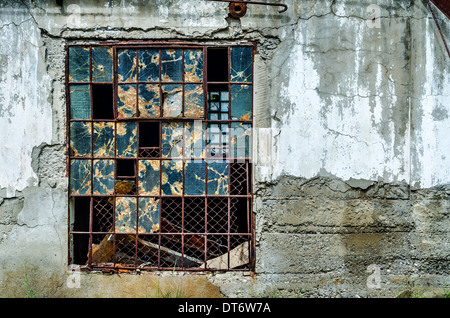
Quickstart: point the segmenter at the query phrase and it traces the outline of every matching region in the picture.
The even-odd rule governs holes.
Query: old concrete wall
[[[274,290],[301,290],[304,296],[391,296],[413,284],[428,285],[438,289],[450,283],[450,205],[449,100],[450,78],[448,60],[442,41],[424,0],[377,1],[378,7],[371,6],[374,1],[286,0],[289,10],[280,14],[273,7],[249,5],[247,15],[240,19],[229,18],[227,5],[210,1],[178,0],[64,0],[61,7],[51,0],[1,1],[0,8],[1,47],[0,45],[0,296],[25,296],[25,263],[39,296],[143,297],[153,296],[158,285],[174,288],[182,284],[189,294],[202,297],[268,295]],[[90,273],[81,274],[79,288],[74,288],[72,273],[67,271],[67,184],[65,158],[65,101],[64,72],[65,44],[69,41],[130,40],[172,39],[217,42],[256,41],[258,48],[255,64],[255,163],[256,273],[187,274],[153,273],[144,275],[128,274],[121,277]],[[446,39],[450,38],[449,22],[438,14]],[[368,19],[379,10],[376,20]]]

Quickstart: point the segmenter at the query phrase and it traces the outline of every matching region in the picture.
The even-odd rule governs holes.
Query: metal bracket
[[[249,1],[243,0],[245,1],[223,0],[208,0],[210,1],[225,2],[229,2],[229,9],[230,15],[236,18],[238,18],[242,17],[246,14],[247,8],[247,4],[265,5],[269,6],[273,6],[282,7],[278,12],[280,13],[285,12],[288,8],[288,6],[284,4],[254,1]]]

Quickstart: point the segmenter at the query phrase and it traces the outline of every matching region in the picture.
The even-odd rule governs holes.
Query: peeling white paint
[[[278,159],[271,179],[275,179],[284,174],[307,178],[311,178],[325,172],[346,180],[353,178],[377,180],[381,177],[387,182],[409,180],[408,157],[407,149],[402,148],[399,153],[394,149],[395,129],[393,121],[384,123],[389,129],[381,134],[374,125],[392,116],[392,108],[397,103],[395,87],[390,85],[386,69],[379,62],[369,60],[366,64],[363,57],[365,40],[363,32],[357,32],[354,42],[355,49],[332,55],[336,60],[336,66],[331,65],[326,71],[331,74],[337,85],[337,94],[320,95],[321,81],[324,77],[317,68],[317,63],[326,63],[330,54],[311,53],[305,45],[296,43],[287,57],[287,62],[281,72],[288,73],[287,82],[281,84],[281,93],[289,107],[284,114],[277,114],[280,118],[280,123],[275,125],[280,132],[278,140],[273,140],[275,153],[273,157]],[[366,77],[364,68],[368,62],[374,69],[374,78],[367,82],[362,81],[360,75]],[[315,43],[314,35],[304,26],[298,30],[300,40],[302,34],[310,34],[308,42]],[[349,28],[339,21],[340,27]],[[386,90],[388,96],[382,95]],[[332,87],[324,87],[331,91]],[[376,52],[382,49],[377,47]],[[387,113],[382,115],[383,110]]]
[[[4,72],[0,73],[0,188],[7,188],[7,196],[14,196],[15,191],[22,191],[25,187],[37,184],[37,178],[31,166],[31,154],[34,147],[39,145],[43,142],[50,142],[52,127],[52,117],[51,106],[47,100],[49,95],[50,79],[48,75],[42,72],[43,60],[39,46],[40,35],[32,19],[22,11],[23,15],[18,14],[14,15],[13,20],[4,20],[9,17],[0,15],[0,23],[3,27],[1,37],[0,56],[4,56],[6,65]]]

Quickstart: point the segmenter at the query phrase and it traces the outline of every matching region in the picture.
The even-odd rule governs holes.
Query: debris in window
[[[111,43],[107,45],[69,45],[68,50],[67,79],[68,91],[68,159],[70,211],[71,263],[83,264],[89,269],[116,269],[251,270],[254,260],[251,172],[251,141],[253,93],[253,47],[249,45],[232,46],[210,45],[129,45]]]

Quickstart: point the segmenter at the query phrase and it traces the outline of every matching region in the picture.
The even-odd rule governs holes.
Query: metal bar
[[[252,195],[248,194],[249,195],[244,195],[234,194],[232,195],[185,195],[185,197],[190,198],[197,198],[195,197],[203,198],[207,197],[220,198],[226,198],[230,197],[241,198],[252,198]],[[114,197],[137,197],[135,196],[143,197],[156,198],[159,196],[155,195],[150,195],[128,194],[118,194],[116,195],[100,195],[103,197],[113,198]],[[162,195],[163,198],[180,198],[180,195]],[[70,197],[89,197],[93,195],[91,195],[70,195]]]
[[[200,43],[186,42],[175,40],[160,41],[152,40],[133,40],[125,42],[119,41],[107,41],[93,42],[88,45],[95,47],[105,46],[120,47],[121,49],[134,48],[143,48],[156,46],[158,48],[174,48],[178,47],[183,48],[204,48],[205,46],[210,47],[224,47],[228,46],[232,44],[236,44],[236,42],[230,42],[214,43],[215,42],[208,43]],[[67,43],[67,47],[78,46],[86,46],[86,42],[81,42],[85,39],[81,38],[80,42],[75,42]],[[254,46],[254,42],[239,42],[239,46]],[[240,2],[231,0],[230,2]],[[222,1],[220,0],[210,0],[213,1]]]
[[[233,3],[240,4],[238,3],[248,4],[265,5],[270,6],[274,6],[283,7],[277,12],[282,13],[286,11],[287,11],[288,7],[287,5],[278,3],[273,3],[254,1],[249,1],[243,0],[239,1],[229,0],[210,0],[208,1],[225,2]]]
[[[140,115],[139,104],[139,50],[136,50],[136,83],[133,85],[136,85],[136,115],[139,119]],[[139,146],[139,143],[138,144]]]
[[[244,235],[249,235],[252,233],[246,232],[232,232],[234,233],[226,232],[208,232],[207,235],[229,235],[235,235],[235,236],[239,235],[243,236]],[[204,234],[205,233],[193,232],[184,232],[185,237],[186,236],[191,235],[196,235],[200,236]],[[70,231],[70,234],[88,234],[91,232],[87,231]],[[108,234],[112,234],[115,232],[96,231],[91,233],[96,234],[103,235]],[[172,232],[168,231],[163,233],[166,235],[179,235],[182,233],[178,232]],[[120,232],[121,236],[123,234],[128,234],[133,235],[137,233],[135,232]],[[159,235],[156,233],[152,233],[148,234],[148,233],[145,235]]]
[[[207,149],[208,133],[209,105],[208,103],[209,99],[209,92],[208,69],[208,51],[206,45],[203,48],[203,77],[204,99],[204,120],[202,124],[202,130],[204,121],[205,124],[206,131],[202,131],[202,138],[204,138],[204,142],[205,148],[201,150],[204,152],[205,168],[205,189],[204,210],[204,236],[205,240],[204,249],[204,254],[203,258],[204,262],[204,269],[207,270],[207,262],[208,232],[208,213],[207,182],[208,178],[207,169]]]
[[[113,103],[112,108],[113,106],[113,111],[114,121],[117,119],[118,115],[117,103],[118,87],[118,81],[117,76],[118,72],[117,63],[118,58],[117,55],[117,51],[116,47],[113,47],[113,62],[112,60],[113,66]],[[115,152],[114,155],[116,154]]]
[[[91,193],[90,202],[89,227],[88,265],[88,266],[92,266],[92,237],[93,215],[93,190],[94,182],[93,184],[94,179],[93,175],[94,169],[93,170],[94,160],[89,158],[91,164],[90,169],[90,195]],[[93,125],[94,111],[93,94],[92,71],[92,63],[93,65],[92,56],[92,47],[89,47],[89,79],[90,95],[91,117],[89,122],[91,133],[90,135],[91,143],[90,155],[93,156]]]
[[[159,66],[158,64],[159,72],[159,88],[160,96],[159,100],[160,104],[160,118],[163,117],[163,109],[164,97],[162,89],[162,77],[161,73],[162,69],[162,62],[161,60],[162,56],[162,52],[160,47],[158,54],[159,54],[159,62],[158,60]],[[161,134],[160,136],[160,141],[161,139]]]
[[[68,179],[68,189],[69,197],[67,209],[68,215],[68,219],[67,223],[68,229],[68,246],[67,265],[71,264],[72,260],[71,255],[72,251],[71,246],[72,241],[70,232],[71,228],[71,217],[70,219],[71,213],[70,206],[71,202],[70,198],[71,190],[71,184],[70,180],[71,176],[70,171],[70,131],[69,127],[70,115],[70,95],[68,75],[69,75],[69,46],[66,42],[65,63],[65,81],[66,111],[66,151],[65,155],[66,163],[66,175]]]
[[[442,39],[448,55],[450,58],[450,50],[448,46],[442,31],[440,26],[438,22],[434,12],[432,9],[431,5],[430,0],[427,0],[427,3],[430,10],[432,14],[434,20],[436,24],[439,31],[440,35]]]
[[[181,261],[181,267],[184,267],[184,249],[185,241],[184,243],[185,238],[184,227],[184,219],[185,199],[185,173],[186,163],[183,159],[182,163],[183,165],[183,172],[182,189],[183,189],[181,198],[182,202],[181,215],[181,252],[182,256]],[[184,150],[184,139],[186,138],[182,138],[183,144],[183,152]],[[185,130],[184,129],[184,124],[183,127],[183,135]]]
[[[118,84],[118,69],[117,60],[118,62],[117,48],[113,46],[113,86],[114,94],[113,99],[114,123],[114,179],[113,202],[113,222],[112,226],[113,232],[113,253],[112,258],[115,265],[116,263],[116,230],[115,226],[116,222],[115,217],[116,219],[116,202],[117,194],[115,188],[115,183],[118,178],[117,171],[117,124],[118,110],[117,106]]]
[[[446,15],[446,17],[450,19],[450,2],[447,0],[431,0],[434,5]]]

